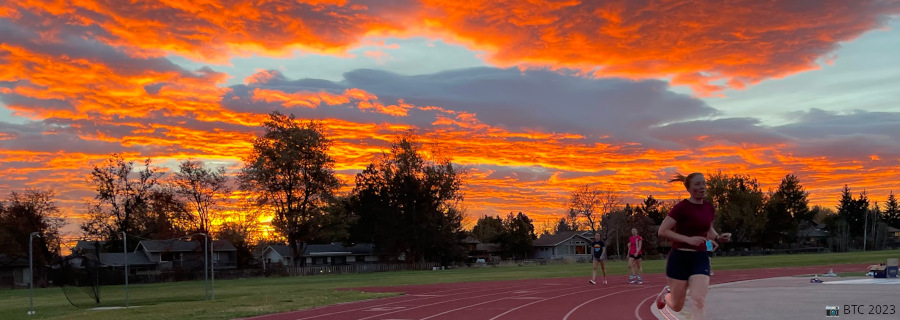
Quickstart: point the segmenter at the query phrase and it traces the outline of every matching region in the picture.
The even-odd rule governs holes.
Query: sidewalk
[[[809,283],[810,277],[802,276],[751,280],[712,285],[707,298],[707,318],[731,320],[746,319],[826,319],[825,313],[826,306],[836,306],[839,310],[839,317],[827,319],[900,319],[900,279],[875,279],[867,277],[818,277],[825,283]],[[691,319],[692,302],[688,299],[685,308],[680,312],[670,315],[671,310],[665,308],[665,315],[653,306],[651,311],[660,319]],[[880,308],[882,313],[890,313],[892,309],[894,314],[878,314]]]

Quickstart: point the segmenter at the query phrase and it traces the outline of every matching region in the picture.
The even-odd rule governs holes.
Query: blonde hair
[[[696,172],[692,173],[688,174],[690,175],[685,176],[679,173],[676,173],[676,174],[673,178],[668,181],[671,182],[682,182],[685,187],[685,189],[689,189],[690,185],[690,181],[695,177],[698,176],[702,176],[702,173]]]

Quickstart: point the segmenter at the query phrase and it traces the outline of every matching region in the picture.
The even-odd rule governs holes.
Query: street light
[[[209,246],[208,239],[209,241],[209,235],[205,233],[197,233],[193,234],[187,235],[187,237],[191,236],[200,235],[204,236],[204,251],[203,249],[204,257],[204,279],[205,283],[206,295],[207,300],[211,299],[210,298],[209,275],[209,266],[207,253]]]
[[[30,273],[29,277],[30,277],[29,281],[30,295],[30,310],[26,313],[29,315],[34,315],[35,313],[33,303],[33,283],[34,279],[33,262],[33,238],[41,234],[38,232],[31,232],[29,238],[29,261]]]
[[[124,231],[122,232],[123,238],[123,246],[124,260],[125,282],[125,300],[126,308],[130,307],[129,304],[129,292],[128,290],[129,278],[128,254],[127,247],[127,235]]]
[[[211,290],[212,294],[211,296],[212,300],[215,300],[215,289],[214,285],[215,277],[215,264],[216,260],[213,256],[213,252],[212,248],[209,249],[211,249],[209,254],[212,261],[211,262],[212,269],[211,272]],[[210,241],[211,247],[215,248],[214,247],[214,241]]]

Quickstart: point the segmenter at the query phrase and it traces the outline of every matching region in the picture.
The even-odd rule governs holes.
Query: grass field
[[[89,319],[93,320],[114,319],[228,319],[287,311],[392,295],[335,289],[359,287],[527,279],[590,276],[590,264],[584,263],[471,268],[439,271],[415,271],[297,277],[263,278],[215,281],[215,301],[206,301],[203,281],[134,285],[129,286],[129,302],[133,308],[108,310],[91,310],[73,307],[59,288],[34,289],[34,307],[37,315],[26,316],[29,306],[29,290],[0,290],[0,319]],[[887,257],[900,257],[900,250],[887,251],[740,257],[717,257],[712,260],[713,269],[718,270],[821,265],[825,266],[839,264],[884,262]],[[98,307],[125,306],[124,286],[102,287],[101,305],[92,305]],[[621,260],[607,263],[607,272],[611,275],[627,274],[626,265]],[[644,261],[644,273],[661,273],[664,268],[664,260]]]

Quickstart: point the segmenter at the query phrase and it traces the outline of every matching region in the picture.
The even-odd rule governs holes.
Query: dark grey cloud
[[[794,122],[772,128],[777,131],[793,137],[798,155],[810,156],[825,155],[841,159],[866,157],[873,155],[877,155],[900,158],[900,112],[872,112],[861,110],[856,110],[849,113],[841,113],[824,111],[819,109],[810,109],[809,111],[792,113]]]
[[[43,122],[30,122],[22,124],[0,122],[0,135],[6,135],[9,139],[0,139],[0,150],[25,150],[35,152],[44,152],[53,153],[57,152],[90,153],[102,154],[107,153],[120,152],[125,149],[118,143],[96,140],[86,140],[79,137],[77,133],[68,131],[68,128],[57,126]]]
[[[640,140],[643,135],[634,133],[662,123],[715,115],[717,111],[699,100],[669,91],[665,82],[653,80],[635,81],[620,79],[591,79],[542,70],[521,71],[517,69],[474,68],[414,76],[404,76],[376,70],[358,70],[346,73],[344,84],[372,92],[383,98],[404,100],[417,105],[435,105],[459,111],[477,113],[478,119],[487,124],[516,130],[535,129],[552,132],[573,132],[594,136],[612,135],[618,141]]]
[[[347,72],[342,82],[313,79],[289,80],[275,70],[265,71],[273,75],[264,81],[248,85],[235,85],[222,102],[226,107],[243,112],[268,112],[272,110],[283,110],[305,118],[338,118],[352,121],[402,123],[427,128],[436,120],[436,111],[412,109],[402,118],[357,109],[353,104],[337,106],[320,106],[314,109],[299,107],[286,109],[278,102],[267,103],[253,99],[252,91],[258,88],[283,91],[287,93],[306,92],[325,92],[340,94],[351,88],[362,89],[377,96],[382,104],[388,105],[403,101],[419,107],[434,106],[453,111],[476,114],[478,120],[488,125],[517,132],[532,131],[582,134],[588,137],[587,141],[626,142],[640,142],[652,147],[662,147],[671,141],[646,135],[649,129],[668,123],[718,115],[718,111],[699,100],[669,91],[665,82],[653,80],[637,81],[622,79],[592,79],[543,70],[521,71],[517,69],[472,68],[425,75],[409,76],[384,71],[364,69]],[[440,116],[453,118],[453,114]]]
[[[758,119],[750,118],[721,118],[723,119],[695,120],[678,122],[648,129],[648,134],[660,140],[673,142],[689,148],[694,148],[714,142],[728,142],[738,144],[766,145],[784,143],[792,139],[790,136],[776,131],[769,127],[762,125]]]

